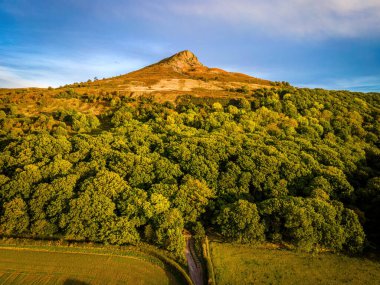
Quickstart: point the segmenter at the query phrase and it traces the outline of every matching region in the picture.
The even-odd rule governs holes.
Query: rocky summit
[[[157,64],[162,65],[167,65],[171,67],[178,72],[194,70],[196,68],[203,67],[203,65],[198,59],[195,55],[195,54],[188,50],[184,50],[170,57],[164,59]]]

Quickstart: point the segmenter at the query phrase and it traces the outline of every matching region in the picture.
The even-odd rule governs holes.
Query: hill
[[[156,92],[180,92],[182,91],[191,92],[211,90],[223,92],[228,89],[236,87],[240,87],[244,84],[253,89],[265,86],[271,86],[272,82],[265,80],[252,77],[244,74],[229,72],[216,68],[211,68],[204,66],[192,52],[186,50],[141,69],[124,75],[99,81],[95,86],[101,86],[116,85],[119,91],[131,91],[155,93]],[[216,95],[223,95],[221,94],[213,94]]]
[[[23,113],[31,115],[69,107],[82,112],[97,114],[103,113],[108,109],[103,100],[126,98],[151,97],[158,102],[174,102],[182,95],[192,96],[196,98],[220,98],[224,100],[242,97],[242,92],[255,89],[272,87],[276,84],[267,80],[255,78],[244,74],[229,72],[216,68],[205,67],[191,51],[183,51],[137,71],[111,78],[72,84],[54,89],[33,88],[15,89],[0,89],[0,107],[8,107],[7,103],[12,104],[17,104]]]

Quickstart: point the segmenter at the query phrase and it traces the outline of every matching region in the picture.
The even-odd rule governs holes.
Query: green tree
[[[110,198],[103,194],[90,192],[84,192],[74,199],[70,201],[70,208],[68,214],[62,216],[60,223],[61,228],[65,228],[65,235],[67,239],[79,240],[96,241],[101,242],[105,240],[104,230],[116,218],[115,212],[115,205]]]
[[[174,252],[178,257],[183,257],[183,252],[185,244],[184,236],[183,235],[184,221],[181,214],[179,210],[175,208],[171,209],[171,210],[155,216],[153,223],[153,227],[155,231],[155,243],[160,246],[162,246],[168,250]]]
[[[0,233],[7,235],[22,235],[28,232],[29,221],[29,217],[27,211],[27,206],[22,198],[15,198],[9,202],[8,202],[3,205],[3,212],[1,216]]]
[[[205,207],[209,204],[209,200],[214,197],[214,192],[203,182],[188,175],[183,178],[178,191],[174,199],[173,204],[180,210],[183,215],[185,222],[196,222],[199,218],[201,214],[205,212]]]
[[[234,203],[229,204],[222,208],[219,215],[217,217],[216,222],[219,227],[221,232],[225,237],[230,238],[239,242],[244,243],[252,243],[258,241],[262,241],[264,238],[264,226],[260,222],[260,217],[256,205],[245,200],[239,200]]]

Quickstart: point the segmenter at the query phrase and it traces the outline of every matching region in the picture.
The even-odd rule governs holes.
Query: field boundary
[[[181,279],[184,283],[185,284],[189,285],[193,285],[193,283],[187,272],[174,260],[170,258],[165,256],[159,252],[154,250],[150,249],[141,248],[142,251],[147,253],[157,258],[169,267],[164,269],[166,269],[170,270],[176,277]]]
[[[5,247],[0,245],[0,249],[4,250],[25,251],[39,252],[56,253],[69,254],[88,255],[105,256],[120,257],[133,259],[149,261],[153,263],[151,260],[147,260],[142,256],[139,257],[126,254],[119,254],[107,253],[87,252],[76,251],[52,250],[47,249],[39,248],[41,249],[36,248],[24,247],[11,247],[13,246]],[[159,264],[154,263],[158,266]]]
[[[216,285],[214,270],[210,252],[209,241],[207,236],[206,235],[202,243],[202,247],[203,251],[202,250],[203,256],[204,260],[205,258],[206,263],[206,267],[207,281],[208,285]]]

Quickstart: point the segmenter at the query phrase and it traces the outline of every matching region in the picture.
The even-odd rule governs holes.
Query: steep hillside
[[[227,97],[231,96],[231,91],[245,86],[249,89],[254,89],[273,86],[275,84],[270,81],[256,78],[244,74],[229,72],[216,68],[211,68],[204,66],[192,52],[186,50],[164,59],[156,63],[136,71],[116,77],[95,82],[90,86],[101,88],[112,88],[122,93],[129,92],[131,97],[135,97],[147,95],[153,96],[158,101],[174,101],[179,95],[190,94],[199,97]]]
[[[141,80],[145,82],[150,79],[162,80],[163,79],[189,79],[205,81],[216,81],[213,83],[243,83],[261,85],[267,86],[272,85],[270,81],[260,79],[239,73],[228,72],[221,69],[204,66],[192,52],[185,50],[174,55],[159,62],[134,72],[133,72],[121,77],[125,79],[132,79]]]

